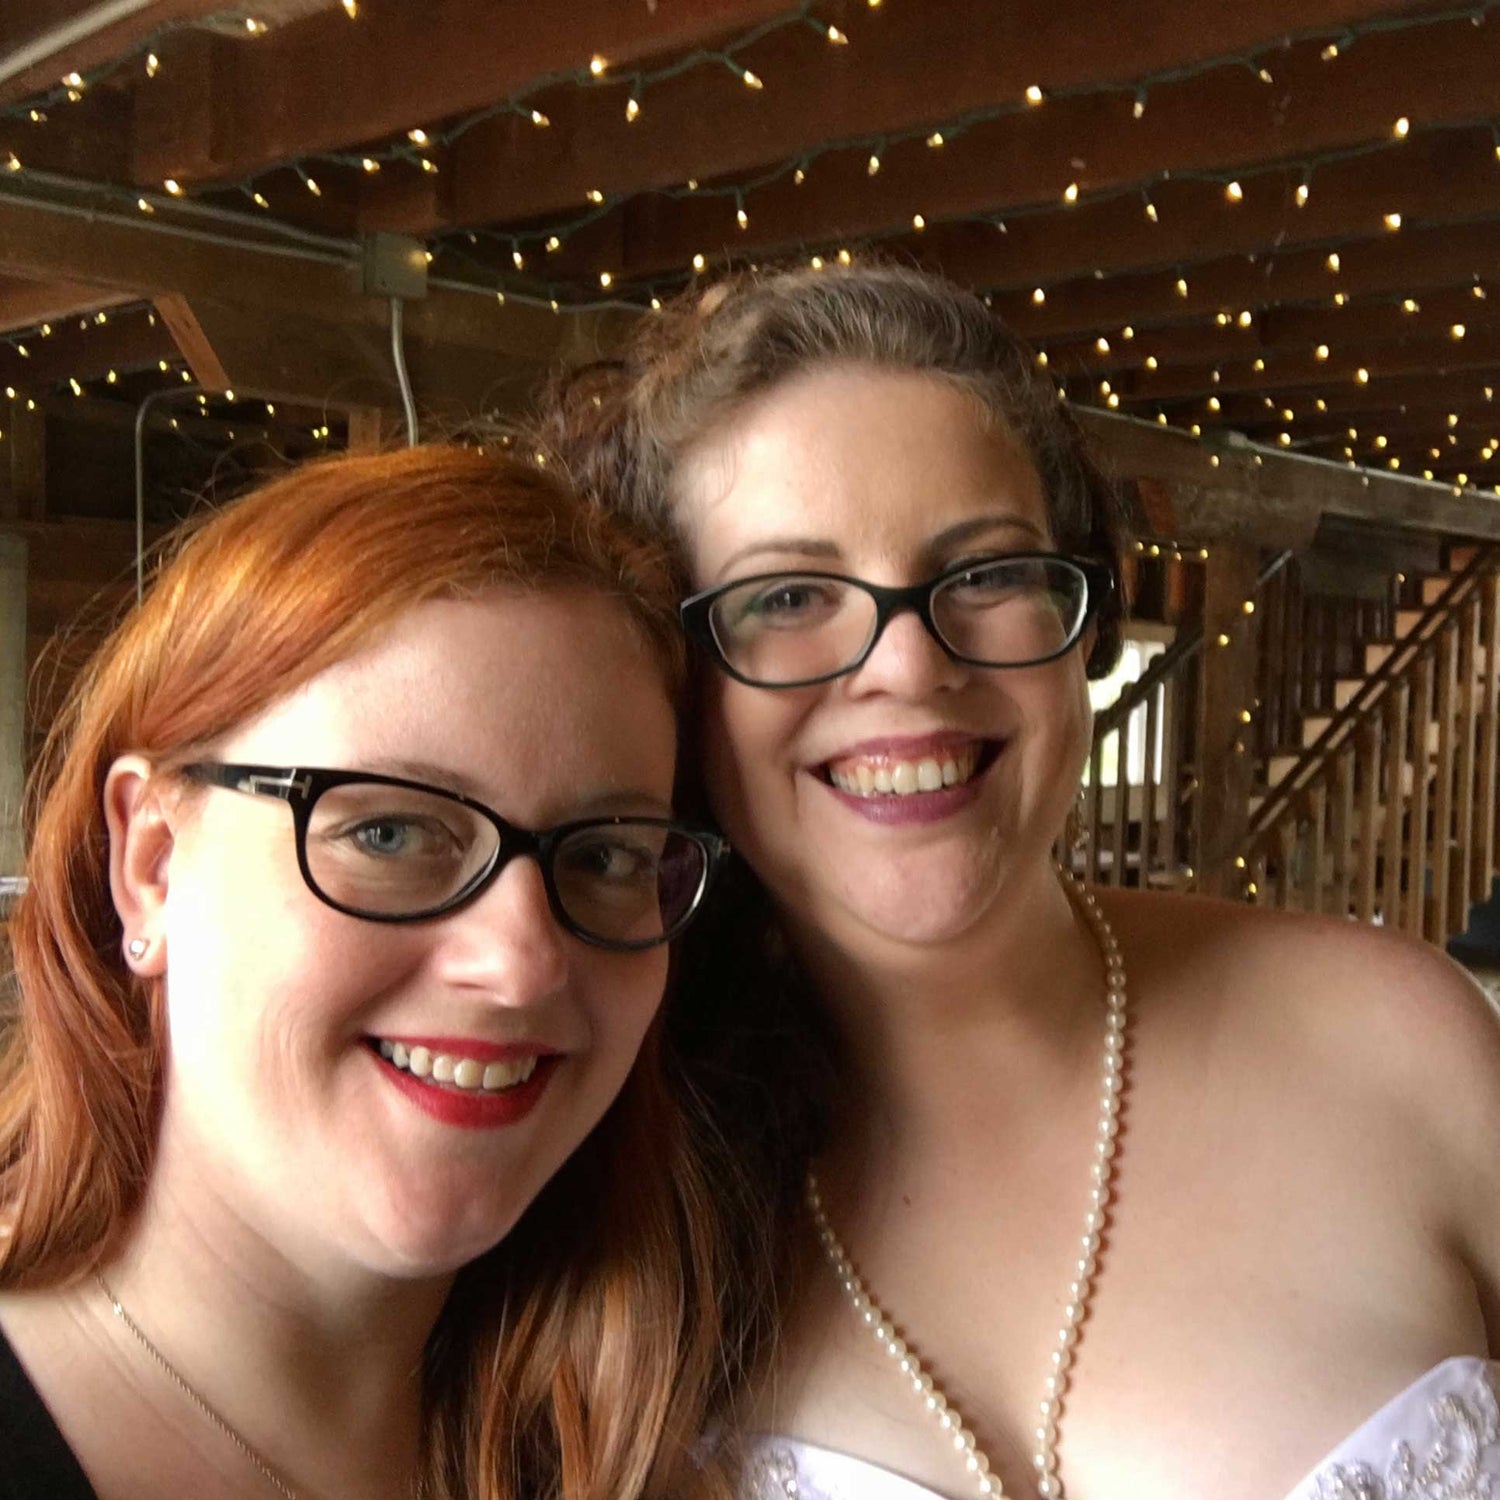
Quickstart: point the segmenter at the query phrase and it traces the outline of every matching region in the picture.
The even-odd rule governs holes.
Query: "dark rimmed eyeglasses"
[[[983,667],[1026,667],[1051,661],[1072,650],[1115,586],[1111,568],[1099,562],[1049,552],[1000,554],[967,561],[908,587],[887,587],[838,574],[813,571],[767,573],[733,581],[699,593],[679,606],[685,632],[708,652],[728,675],[749,686],[790,689],[826,682],[857,669],[867,659],[892,617],[911,609],[948,655],[960,663]]]
[[[202,784],[285,801],[292,811],[299,871],[312,894],[337,911],[369,921],[406,924],[440,917],[477,898],[516,857],[532,857],[539,864],[552,915],[566,931],[600,948],[630,952],[666,943],[683,930],[698,910],[729,845],[713,832],[659,817],[616,816],[579,819],[538,831],[519,827],[474,799],[419,782],[351,771],[200,762],[179,767],[181,774]]]

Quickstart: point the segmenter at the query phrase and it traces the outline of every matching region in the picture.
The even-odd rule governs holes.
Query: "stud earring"
[[[143,938],[137,937],[129,942],[127,950],[130,956],[135,959],[139,959],[144,956],[150,946],[149,941]]]

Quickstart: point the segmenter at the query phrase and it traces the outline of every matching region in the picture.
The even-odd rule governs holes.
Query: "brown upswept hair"
[[[1118,582],[1126,512],[1121,492],[1093,462],[1082,433],[1028,346],[973,293],[944,278],[903,267],[877,263],[741,273],[679,298],[641,321],[619,359],[584,367],[555,383],[544,406],[538,439],[567,463],[577,483],[660,531],[676,532],[674,475],[684,452],[751,398],[809,369],[841,363],[933,375],[972,395],[981,414],[1018,439],[1037,468],[1052,530],[1063,550],[1107,563],[1118,584],[1095,617],[1096,635],[1088,665],[1091,677],[1108,673],[1118,656],[1124,601]]]
[[[1037,468],[1052,530],[1060,549],[1107,563],[1117,583],[1098,615],[1088,674],[1105,675],[1117,660],[1125,600],[1119,582],[1126,513],[1122,494],[1094,463],[1078,426],[1029,348],[972,292],[937,276],[885,263],[745,272],[687,293],[641,321],[617,358],[565,374],[550,387],[527,441],[560,459],[580,488],[681,547],[679,465],[696,442],[728,427],[743,404],[808,370],[841,365],[934,376],[970,396],[980,417],[1018,440]],[[714,902],[680,946],[678,978],[693,1002],[670,1020],[674,1048],[692,1075],[754,1210],[733,1220],[738,1273],[720,1301],[723,1339],[741,1383],[717,1410],[727,1462],[735,1459],[744,1396],[774,1357],[778,1325],[796,1290],[808,1233],[803,1205],[804,1179],[841,1106],[841,1048],[831,1022],[789,950],[767,892],[745,863],[735,859],[719,883]]]
[[[673,695],[683,678],[672,567],[663,549],[527,463],[452,445],[324,461],[293,471],[182,532],[168,548],[144,602],[129,613],[78,677],[38,759],[27,804],[29,885],[11,918],[15,1010],[0,1030],[0,1278],[0,1288],[64,1285],[104,1262],[141,1200],[153,1160],[165,1065],[162,983],[136,978],[121,960],[121,926],[110,899],[102,788],[110,762],[128,750],[170,767],[369,642],[415,604],[502,588],[586,588],[619,600]],[[429,1342],[424,1369],[424,1493],[434,1500],[618,1500],[683,1493],[677,1470],[711,1492],[713,1469],[688,1455],[708,1385],[718,1378],[716,1289],[727,1273],[698,1130],[666,1055],[658,1017],[619,1099],[503,1242],[462,1271]]]

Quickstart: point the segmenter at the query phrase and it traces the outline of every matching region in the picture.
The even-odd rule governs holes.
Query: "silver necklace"
[[[201,1413],[238,1448],[268,1483],[286,1500],[300,1500],[298,1494],[236,1429],[213,1408],[175,1368],[131,1316],[109,1286],[102,1273],[95,1272],[95,1279],[110,1304],[115,1315],[171,1380]]]
[[[1106,966],[1106,1019],[1099,1115],[1092,1162],[1089,1201],[1066,1308],[1040,1402],[1031,1460],[1041,1500],[1060,1500],[1064,1493],[1057,1457],[1059,1421],[1080,1334],[1094,1286],[1102,1231],[1107,1223],[1121,1107],[1125,1089],[1126,987],[1124,967],[1115,935],[1092,893],[1065,875],[1096,936]],[[848,1302],[930,1413],[976,1483],[979,1496],[1003,1500],[1006,1493],[986,1454],[979,1448],[973,1430],[898,1333],[893,1318],[860,1277],[827,1218],[816,1176],[809,1172],[805,1197],[816,1234]]]

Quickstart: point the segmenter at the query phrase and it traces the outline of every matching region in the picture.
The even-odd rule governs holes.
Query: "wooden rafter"
[[[201,50],[164,69],[154,88],[143,95],[134,167],[139,180],[221,181],[253,175],[287,158],[354,146],[490,106],[542,76],[587,65],[596,51],[622,67],[649,57],[695,46],[789,9],[787,0],[661,0],[654,5],[605,0],[537,0],[520,14],[491,0],[436,0],[419,6],[369,0],[353,27],[339,14],[314,17],[248,48]]]
[[[125,294],[75,282],[52,280],[27,280],[0,276],[0,333],[28,328],[46,321],[56,321],[68,316],[93,312],[117,306],[130,300]]]
[[[819,158],[800,187],[790,174],[743,199],[749,230],[737,228],[738,199],[700,194],[633,201],[615,217],[576,235],[556,258],[557,275],[588,273],[606,256],[626,275],[650,275],[686,265],[695,253],[754,255],[790,248],[827,246],[834,233],[849,241],[907,231],[919,212],[931,227],[953,218],[998,216],[1039,205],[1061,206],[1064,188],[1077,183],[1082,201],[1152,183],[1162,176],[1210,172],[1223,179],[1266,162],[1288,162],[1296,180],[1267,194],[1258,180],[1245,179],[1246,203],[1233,232],[1243,235],[1280,217],[1303,171],[1333,152],[1389,143],[1397,112],[1408,118],[1413,148],[1425,129],[1466,124],[1500,113],[1500,27],[1471,28],[1466,19],[1399,35],[1370,37],[1329,65],[1314,42],[1276,59],[1276,83],[1269,87],[1245,68],[1228,68],[1154,92],[1141,119],[1135,122],[1130,92],[1063,98],[979,125],[932,150],[917,138],[879,154],[880,170],[871,178],[869,146]],[[510,173],[533,147],[513,131],[506,149],[472,169],[481,188],[466,195],[463,157],[456,163],[450,203],[457,222],[522,217],[506,196]],[[1312,200],[1302,217],[1305,229],[1331,214],[1340,189],[1357,191],[1369,174],[1330,166],[1311,171]],[[1037,222],[1036,233],[1066,241],[1097,239],[1083,207],[1066,220],[1048,216]],[[593,184],[613,187],[626,161],[595,170]],[[555,205],[576,217],[588,186],[580,185],[571,200]],[[1188,196],[1222,208],[1221,185]],[[1166,201],[1162,202],[1164,232],[1153,237],[1161,244],[1172,240]],[[1397,70],[1403,80],[1398,104],[1391,98],[1390,79]],[[554,184],[560,174],[542,169],[539,179]]]

